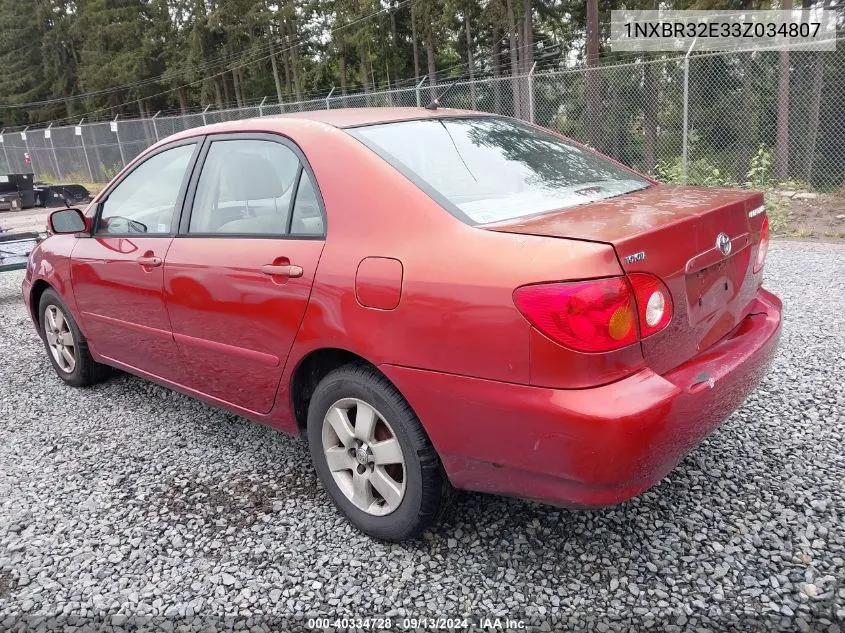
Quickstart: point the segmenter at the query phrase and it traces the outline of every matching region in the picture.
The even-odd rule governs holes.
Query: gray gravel
[[[598,512],[567,511],[518,500],[463,493],[442,524],[418,543],[390,546],[373,542],[346,525],[317,484],[304,443],[124,374],[90,391],[66,388],[53,374],[19,299],[20,273],[0,274],[0,625],[2,630],[40,623],[42,630],[97,621],[126,626],[137,616],[156,616],[143,622],[148,629],[238,628],[259,630],[305,628],[307,615],[392,616],[394,628],[402,628],[404,617],[509,615],[541,630],[765,630],[845,632],[845,276],[845,246],[778,241],[770,254],[766,284],[782,297],[788,309],[781,351],[766,381],[730,419],[655,489],[626,504]]]

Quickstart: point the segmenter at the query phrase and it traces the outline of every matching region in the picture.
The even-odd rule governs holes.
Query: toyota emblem
[[[716,246],[723,256],[728,256],[730,253],[732,248],[732,244],[731,240],[728,235],[724,233],[720,233],[716,239]]]

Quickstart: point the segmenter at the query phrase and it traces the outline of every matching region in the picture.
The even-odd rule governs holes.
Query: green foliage
[[[736,187],[737,183],[727,176],[708,158],[700,158],[689,162],[688,167],[687,184],[691,185],[715,187]],[[661,181],[673,184],[682,184],[682,161],[680,156],[671,160],[660,161],[655,168],[655,177]]]
[[[773,175],[773,158],[772,151],[762,144],[751,158],[748,169],[742,183],[738,183],[719,166],[724,157],[717,156],[698,158],[689,162],[687,184],[714,187],[740,187],[764,191],[770,191],[775,189],[797,191],[805,191],[811,188],[808,183],[798,180],[793,180],[777,183]],[[669,160],[660,161],[655,167],[655,177],[660,181],[673,184],[682,184],[682,161],[680,156]]]
[[[101,170],[103,174],[105,182],[109,182],[122,170],[122,166],[118,164],[106,164],[101,166]]]
[[[751,160],[749,169],[744,183],[745,187],[760,190],[768,190],[774,187],[773,168],[774,163],[772,153],[769,149],[761,145]]]
[[[791,219],[790,206],[790,199],[779,195],[776,193],[771,193],[765,195],[765,207],[770,225],[770,230],[775,234],[781,234],[786,232],[789,228]]]

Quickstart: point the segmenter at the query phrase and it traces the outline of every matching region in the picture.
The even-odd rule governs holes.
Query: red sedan
[[[407,109],[354,109],[247,120],[193,129],[164,140],[140,155],[99,194],[85,212],[64,209],[50,216],[51,235],[32,253],[22,290],[26,303],[59,378],[74,386],[90,385],[117,367],[308,440],[318,475],[334,502],[353,524],[374,537],[397,540],[415,535],[437,520],[455,487],[582,507],[603,506],[631,498],[656,484],[738,406],[758,382],[776,348],[781,316],[780,300],[761,287],[769,233],[760,192],[664,186],[552,132],[508,118],[464,111]]]

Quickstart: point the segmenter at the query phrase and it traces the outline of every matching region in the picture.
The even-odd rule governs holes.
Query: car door
[[[194,388],[217,399],[257,413],[271,411],[283,369],[305,311],[324,242],[325,227],[322,203],[306,159],[294,144],[278,135],[236,135],[211,136],[200,160],[201,168],[190,189],[191,212],[183,214],[180,230],[166,256],[164,268],[165,293],[176,344],[182,352]]]
[[[163,295],[163,262],[177,228],[179,212],[183,203],[191,169],[198,154],[199,141],[195,139],[164,147],[149,156],[113,185],[98,205],[93,234],[78,240],[72,253],[71,272],[74,293],[88,340],[96,352],[113,361],[171,381],[182,382],[185,371],[173,338]]]

